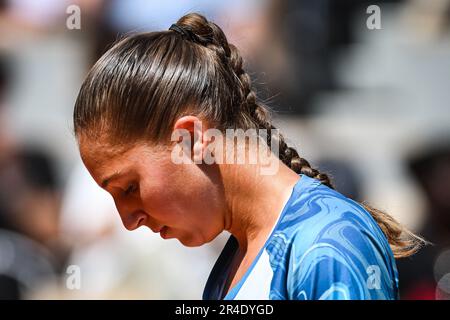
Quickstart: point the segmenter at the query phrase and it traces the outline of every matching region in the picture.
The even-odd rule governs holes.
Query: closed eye
[[[129,195],[133,193],[137,190],[137,184],[133,183],[134,184],[130,184],[124,192],[124,195],[128,196]]]

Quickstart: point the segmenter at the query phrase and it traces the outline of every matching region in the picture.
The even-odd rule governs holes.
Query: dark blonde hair
[[[246,129],[250,128],[274,130],[268,107],[258,100],[252,86],[250,77],[243,68],[243,60],[236,47],[228,42],[226,36],[219,26],[197,13],[190,13],[179,19],[174,30],[135,34],[119,41],[101,57],[90,71],[81,88],[74,108],[74,130],[77,137],[82,133],[92,137],[105,134],[118,145],[141,140],[161,142],[168,141],[175,120],[185,114],[194,113],[208,120],[209,124],[219,129],[234,128]],[[362,206],[371,214],[387,237],[395,257],[405,257],[414,253],[422,246],[423,240],[404,228],[388,214],[363,203]],[[333,188],[330,177],[314,168],[280,137],[279,154],[280,160],[294,171],[319,180],[326,186]],[[272,143],[268,134],[268,144]]]

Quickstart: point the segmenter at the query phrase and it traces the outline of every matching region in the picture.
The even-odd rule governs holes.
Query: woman
[[[176,238],[186,246],[199,246],[211,241],[224,230],[232,233],[208,279],[203,299],[396,299],[398,294],[397,272],[394,257],[408,256],[417,250],[421,240],[405,230],[389,216],[366,205],[361,205],[334,191],[328,176],[314,169],[279,137],[277,143],[267,134],[267,144],[273,152],[263,153],[247,140],[244,147],[246,154],[266,155],[264,163],[217,161],[196,161],[208,152],[218,160],[225,159],[221,149],[225,141],[235,143],[235,138],[211,139],[208,133],[226,132],[230,129],[252,129],[275,131],[267,108],[259,102],[251,88],[250,76],[243,70],[243,61],[236,47],[229,43],[222,30],[199,14],[192,13],[184,16],[167,31],[136,34],[121,40],[102,56],[89,73],[81,88],[74,110],[74,128],[82,159],[95,181],[112,195],[124,225],[129,231],[145,225],[165,238]],[[269,174],[263,174],[261,169],[268,166],[277,169]],[[236,160],[236,153],[232,153],[231,160]],[[209,149],[215,140],[215,148]]]

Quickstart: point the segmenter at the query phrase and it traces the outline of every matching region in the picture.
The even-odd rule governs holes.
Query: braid
[[[271,144],[271,130],[276,128],[272,123],[269,109],[264,105],[257,101],[256,94],[252,89],[250,76],[243,70],[243,60],[237,49],[234,45],[230,45],[232,58],[231,60],[234,72],[240,81],[242,93],[245,98],[242,104],[243,111],[247,111],[260,129],[266,129],[269,133],[267,136],[269,147]],[[316,169],[312,168],[307,160],[299,156],[297,151],[293,148],[288,146],[283,136],[280,135],[279,143],[280,145],[279,152],[280,160],[297,173],[306,175],[319,180],[324,184],[331,188],[333,188],[330,178],[325,174],[320,172]]]
[[[209,21],[201,15],[196,13],[193,13],[182,17],[178,20],[176,25],[184,29],[190,35],[189,39],[209,49],[214,51],[224,65],[226,65],[230,56],[231,51],[226,36],[219,26],[214,23]]]
[[[191,13],[181,18],[177,23],[177,27],[182,27],[184,32],[188,33],[188,39],[213,51],[219,59],[221,65],[231,73],[235,83],[237,100],[231,107],[230,113],[233,118],[229,120],[234,124],[243,128],[254,127],[267,130],[267,143],[271,147],[271,130],[276,129],[272,123],[270,111],[268,107],[257,100],[257,95],[252,89],[252,83],[250,77],[243,67],[243,59],[238,50],[233,44],[228,43],[227,39],[221,28],[198,13]],[[369,212],[385,234],[396,258],[409,256],[419,250],[426,241],[405,228],[388,214],[365,203],[360,204]],[[298,152],[287,144],[283,136],[279,134],[279,156],[280,160],[298,174],[302,174],[318,180],[324,185],[334,189],[331,179],[327,175],[312,167],[307,160],[299,156]]]
[[[274,141],[273,131],[277,131],[271,119],[271,112],[264,102],[260,101],[252,87],[251,76],[243,69],[244,62],[237,48],[229,43],[224,33],[219,26],[197,13],[189,13],[181,18],[166,31],[141,33],[126,38],[118,42],[101,57],[90,71],[79,92],[74,110],[74,127],[77,138],[88,136],[92,133],[107,138],[110,145],[121,147],[135,141],[168,142],[168,137],[173,129],[171,125],[181,116],[191,113],[208,120],[208,124],[222,132],[232,128],[241,130],[254,129],[261,135],[265,131],[268,145],[272,152],[278,151],[277,157],[295,172],[318,180],[325,186],[333,188],[330,178],[316,169],[293,148],[289,146],[283,136],[277,134],[277,141]],[[424,241],[408,231],[389,215],[366,204],[361,204],[372,216],[386,235],[395,257],[409,256],[420,248]]]
[[[244,128],[250,125],[254,125],[259,129],[266,129],[268,133],[267,138],[268,145],[271,146],[271,130],[275,128],[272,123],[269,109],[264,105],[257,101],[257,96],[252,87],[251,76],[243,69],[243,59],[235,45],[228,43],[226,36],[219,26],[198,14],[194,13],[183,17],[177,22],[177,26],[181,27],[190,34],[189,40],[196,42],[214,51],[224,65],[229,66],[237,81],[240,100],[240,115],[243,119],[237,123],[243,122]],[[280,135],[279,144],[279,159],[297,173],[306,175],[317,179],[329,187],[333,188],[330,178],[325,174],[312,167],[306,159],[300,157],[297,151],[286,144],[284,137]]]

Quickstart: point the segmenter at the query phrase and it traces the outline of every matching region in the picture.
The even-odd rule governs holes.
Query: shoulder
[[[378,242],[383,243],[388,246],[385,236],[369,212],[360,204],[332,189],[322,184],[318,184],[303,190],[295,195],[293,200],[286,209],[286,211],[280,222],[279,230],[286,233],[286,235],[292,242],[298,242],[300,238],[302,246],[306,248],[317,242],[326,241],[331,241],[343,243],[357,241],[362,237],[369,237]]]
[[[319,185],[308,193],[303,200],[290,208],[291,224],[290,233],[285,235],[289,243],[287,250],[287,289],[291,299],[342,299],[395,298],[396,292],[396,272],[395,263],[388,243],[383,233],[369,213],[358,203],[323,185]],[[376,278],[370,278],[375,273]],[[376,280],[374,284],[370,282]]]

